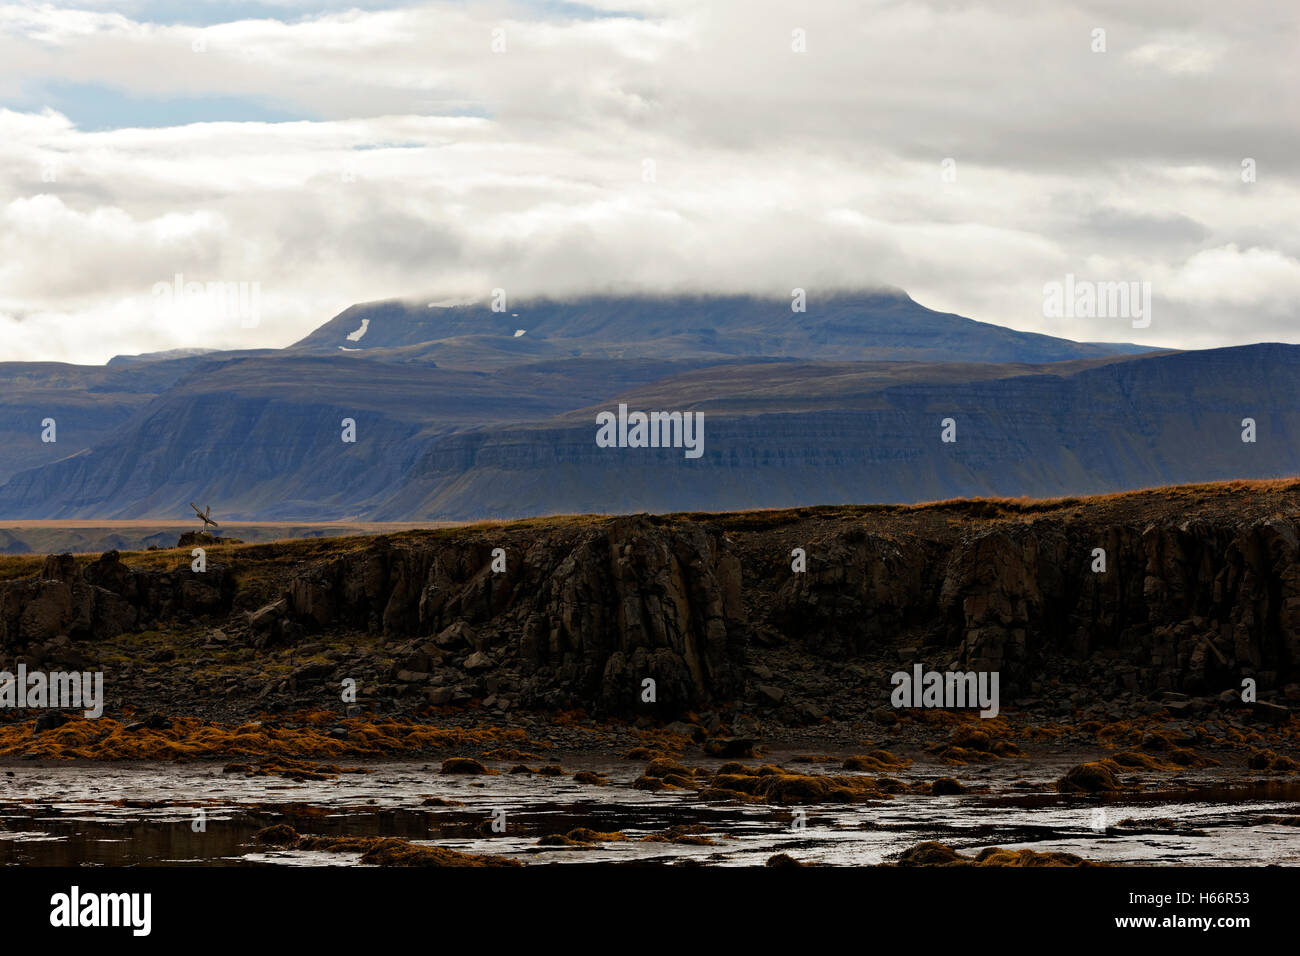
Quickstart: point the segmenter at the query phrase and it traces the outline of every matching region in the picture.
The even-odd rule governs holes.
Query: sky
[[[110,356],[185,347],[255,348],[287,346],[353,303],[387,298],[485,300],[501,288],[515,301],[588,292],[735,292],[786,297],[803,288],[812,312],[820,292],[896,287],[930,308],[1071,339],[1197,348],[1300,339],[1300,11],[1277,0],[1060,2],[676,0],[384,3],[256,2],[0,3],[0,360],[104,363]],[[1151,283],[1151,322],[1052,313],[1045,288],[1066,280]],[[178,283],[244,283],[255,306],[236,312],[198,296],[172,295]]]

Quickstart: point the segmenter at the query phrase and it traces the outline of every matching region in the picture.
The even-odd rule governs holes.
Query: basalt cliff
[[[690,713],[754,714],[793,725],[888,710],[891,673],[919,663],[930,669],[999,671],[1004,703],[1067,709],[1072,700],[1167,701],[1190,708],[1215,706],[1226,691],[1237,706],[1244,678],[1256,682],[1260,718],[1282,717],[1300,690],[1300,481],[1183,487],[1053,502],[973,500],[914,507],[848,507],[726,514],[562,518],[355,539],[211,547],[203,573],[192,571],[190,549],[83,558],[10,558],[0,588],[0,645],[7,667],[103,666],[110,705],[243,711],[339,704],[342,681],[356,682],[355,707],[379,712],[469,709],[500,715],[525,710],[566,710],[666,722]]]

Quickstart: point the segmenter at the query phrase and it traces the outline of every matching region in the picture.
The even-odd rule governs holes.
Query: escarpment
[[[824,509],[733,515],[558,519],[381,537],[338,547],[331,557],[285,561],[275,545],[228,549],[201,574],[189,569],[187,553],[169,570],[132,568],[113,552],[91,562],[52,556],[38,575],[0,583],[0,652],[38,660],[42,646],[64,638],[75,643],[171,621],[219,628],[259,654],[299,645],[317,634],[380,635],[395,664],[391,680],[432,704],[464,704],[490,696],[532,709],[582,708],[598,714],[671,720],[692,710],[782,698],[771,685],[772,665],[792,648],[818,662],[812,670],[838,676],[849,666],[878,694],[892,671],[911,666],[999,672],[1005,700],[1035,696],[1048,681],[1071,683],[1093,695],[1216,694],[1252,677],[1263,692],[1300,681],[1300,513],[1289,491],[1206,501],[1148,494],[1033,506],[956,503],[921,508]]]
[[[381,632],[392,637],[428,637],[433,657],[464,655],[463,666],[477,671],[503,667],[523,676],[525,702],[549,706],[585,706],[611,713],[635,712],[645,679],[655,681],[653,704],[673,712],[736,694],[748,626],[741,599],[741,564],[724,537],[699,526],[662,527],[644,518],[625,518],[534,534],[482,533],[437,544],[402,546],[380,537],[364,550],[309,569],[294,578],[286,593],[278,628],[344,626]]]
[[[83,566],[70,554],[48,556],[37,576],[0,584],[0,650],[24,652],[53,639],[93,641],[167,621],[183,623],[229,612],[237,586],[226,567],[208,566],[203,574],[192,573],[187,563],[184,570],[140,571],[128,567],[114,550]]]
[[[1000,671],[1004,689],[1027,694],[1031,681],[1063,671],[1101,681],[1093,688],[1104,695],[1165,690],[1201,693],[1235,685],[1246,675],[1269,687],[1295,679],[1300,663],[1300,551],[1294,517],[1276,517],[1243,522],[1230,520],[1098,526],[1087,522],[1050,520],[996,522],[957,533],[951,541],[911,540],[853,530],[835,532],[808,543],[809,570],[784,582],[772,595],[772,620],[787,638],[868,656],[881,643],[906,650],[902,657],[960,669]]]

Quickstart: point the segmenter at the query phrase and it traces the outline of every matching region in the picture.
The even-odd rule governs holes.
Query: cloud
[[[1076,337],[1198,347],[1294,336],[1298,138],[1286,91],[1296,88],[1295,29],[1263,2],[1224,8],[1179,4],[894,4],[612,0],[596,4],[426,3],[371,9],[260,5],[254,19],[177,22],[162,4],[81,10],[46,4],[0,4],[0,196],[0,359],[104,360],[114,353],[184,346],[265,347],[289,344],[353,302],[396,296],[478,297],[499,286],[516,296],[619,290],[746,291],[788,295],[790,288],[902,287],[926,305],[1014,327]],[[1151,280],[1158,306],[1152,328],[1139,332],[1112,320],[1062,322],[1043,315],[1042,286],[1069,273],[1102,281]],[[186,321],[158,307],[150,290],[179,273],[198,282],[258,282],[263,314],[253,329],[214,312]],[[222,104],[221,121],[170,125],[167,101]],[[112,122],[100,130],[87,89],[113,96]],[[1090,51],[1091,30],[1106,28],[1108,52]],[[1247,157],[1258,176],[1242,181]]]
[[[1221,51],[1206,47],[1195,40],[1169,42],[1156,41],[1144,44],[1128,53],[1128,58],[1136,63],[1150,65],[1174,74],[1201,74],[1210,72],[1221,57]]]

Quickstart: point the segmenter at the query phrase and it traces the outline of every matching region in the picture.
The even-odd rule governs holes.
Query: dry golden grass
[[[9,724],[0,729],[0,756],[24,756],[69,759],[190,759],[221,756],[341,757],[378,757],[404,753],[427,752],[490,744],[528,744],[523,730],[492,728],[441,728],[412,721],[394,720],[372,721],[361,718],[337,719],[337,715],[325,713],[307,727],[273,727],[250,722],[234,727],[192,717],[173,717],[169,730],[126,729],[127,725],[111,718],[74,719],[56,729],[34,733],[35,720]],[[348,729],[348,738],[341,740],[329,737],[321,728],[338,724]]]
[[[765,530],[812,518],[829,519],[840,518],[851,519],[888,515],[917,515],[946,513],[966,519],[981,520],[1043,514],[1075,508],[1124,502],[1137,505],[1225,498],[1237,495],[1300,495],[1300,476],[1275,479],[1249,480],[1162,486],[1093,495],[1050,498],[1013,497],[955,498],[908,504],[834,505],[712,514],[703,512],[674,513],[664,518],[713,523],[729,530]]]

